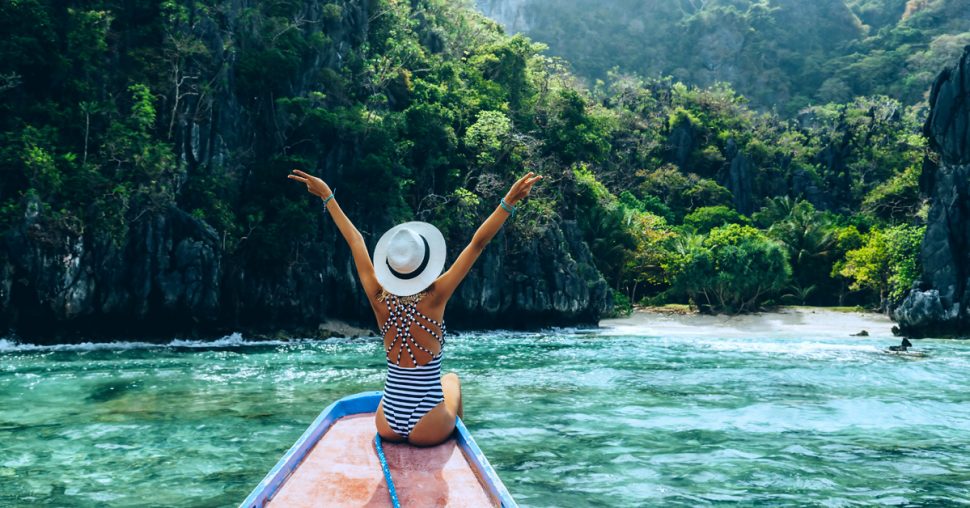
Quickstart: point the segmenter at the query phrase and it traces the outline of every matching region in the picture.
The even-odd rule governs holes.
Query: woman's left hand
[[[515,182],[505,197],[505,201],[510,205],[514,206],[519,201],[529,195],[534,185],[543,178],[540,174],[536,176],[534,172],[530,172]]]
[[[317,196],[323,199],[329,197],[332,193],[332,191],[328,185],[321,179],[297,169],[293,169],[293,174],[288,175],[289,178],[306,184],[308,192]]]

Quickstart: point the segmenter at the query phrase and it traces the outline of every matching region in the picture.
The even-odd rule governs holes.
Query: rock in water
[[[893,318],[898,321],[901,332],[908,335],[923,336],[930,334],[961,335],[970,333],[970,316],[968,310],[970,299],[970,188],[970,45],[956,66],[945,69],[937,78],[931,90],[930,101],[931,111],[923,129],[932,149],[939,154],[939,161],[926,160],[922,185],[932,198],[926,233],[921,246],[922,278],[892,313]]]

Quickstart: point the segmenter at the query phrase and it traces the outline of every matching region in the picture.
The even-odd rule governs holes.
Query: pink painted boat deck
[[[373,443],[376,430],[373,413],[343,417],[328,430],[273,498],[268,505],[278,507],[375,507],[385,508],[391,505],[379,460]],[[443,444],[434,447],[420,448],[409,445],[384,442],[384,450],[401,505],[407,507],[490,507],[497,506],[452,437]]]

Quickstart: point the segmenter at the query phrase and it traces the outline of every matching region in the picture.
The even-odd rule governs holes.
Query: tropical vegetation
[[[434,216],[444,232],[468,232],[495,203],[511,179],[529,169],[549,176],[511,226],[520,235],[536,235],[550,224],[575,221],[619,303],[691,303],[708,312],[744,312],[782,303],[885,306],[902,295],[919,274],[918,251],[926,209],[918,184],[927,143],[919,132],[924,110],[915,90],[899,90],[892,76],[869,75],[873,50],[840,64],[859,71],[844,78],[878,80],[875,86],[818,85],[831,90],[815,105],[794,96],[789,114],[766,112],[723,82],[699,87],[671,68],[672,77],[642,78],[631,72],[608,71],[594,87],[587,87],[543,46],[521,35],[510,36],[466,5],[444,0],[324,1],[320,9],[299,0],[270,0],[241,6],[225,1],[60,2],[25,0],[0,4],[0,169],[0,225],[7,233],[29,217],[43,235],[100,231],[121,243],[129,225],[151,210],[174,205],[212,226],[226,252],[249,263],[279,264],[294,240],[313,233],[321,217],[309,216],[306,228],[292,228],[293,217],[305,215],[305,203],[282,178],[291,167],[327,168],[360,215],[385,214],[395,220]],[[686,29],[714,22],[770,23],[755,5],[692,13]],[[206,139],[199,125],[238,121],[250,126],[244,151],[226,152],[227,139]],[[855,2],[859,15],[884,24],[875,2]],[[235,111],[212,111],[213,97],[228,97]],[[885,40],[901,36],[895,24],[871,36]],[[931,26],[934,21],[914,13],[912,19]]]

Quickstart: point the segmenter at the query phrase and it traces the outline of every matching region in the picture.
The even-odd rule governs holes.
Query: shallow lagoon
[[[453,336],[446,347],[445,366],[463,376],[467,424],[518,502],[523,506],[748,505],[928,505],[970,502],[970,343],[936,340],[916,342],[928,358],[897,357],[881,352],[891,342],[889,323],[878,318],[803,311],[786,316],[768,315],[738,320],[649,315],[611,322],[599,330],[552,330],[539,333],[504,332]],[[380,389],[384,372],[376,338],[253,343],[233,335],[211,345],[177,340],[163,347],[137,343],[42,347],[0,343],[0,505],[141,506],[227,506],[239,503],[326,404],[348,393]],[[862,326],[870,331],[870,337],[849,337]]]

